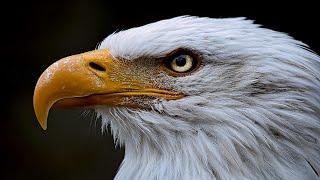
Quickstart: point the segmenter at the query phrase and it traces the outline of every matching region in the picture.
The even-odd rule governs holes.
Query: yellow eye
[[[189,71],[193,66],[194,62],[193,63],[193,58],[191,56],[187,55],[180,55],[176,57],[171,61],[170,66],[173,71],[178,72],[180,73]]]
[[[161,69],[165,71],[168,74],[175,77],[184,76],[185,76],[193,72],[199,68],[201,64],[201,57],[195,52],[193,52],[189,50],[182,49],[178,49],[172,52],[162,59],[161,64]]]

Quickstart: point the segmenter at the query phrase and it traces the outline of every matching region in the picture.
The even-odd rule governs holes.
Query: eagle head
[[[307,49],[306,45],[282,33],[263,28],[244,18],[235,18],[217,19],[182,16],[111,34],[101,42],[97,50],[64,58],[51,65],[39,78],[34,95],[34,106],[37,117],[42,127],[46,130],[48,112],[51,107],[79,107],[88,106],[93,107],[102,122],[102,129],[110,127],[117,144],[124,146],[126,150],[124,160],[115,179],[205,179],[319,179],[320,162],[320,57]]]

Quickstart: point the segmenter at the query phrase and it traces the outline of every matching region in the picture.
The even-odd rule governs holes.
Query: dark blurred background
[[[244,16],[254,20],[265,27],[288,33],[292,36],[308,44],[316,52],[320,53],[319,26],[319,12],[318,5],[305,1],[286,3],[268,1],[252,3],[225,1],[216,1],[206,2],[196,1],[166,2],[162,0],[141,2],[135,1],[128,2],[122,1],[84,0],[54,1],[13,1],[8,4],[2,4],[1,19],[1,28],[3,33],[1,67],[1,133],[1,155],[2,171],[0,179],[91,179],[112,179],[116,173],[123,157],[124,149],[115,148],[110,133],[101,133],[99,121],[94,120],[91,113],[84,115],[83,110],[52,110],[49,117],[49,127],[47,131],[43,131],[38,124],[33,111],[32,102],[33,90],[37,80],[44,69],[57,60],[66,56],[91,50],[110,33],[120,30],[180,15],[187,15],[206,16],[215,18]]]

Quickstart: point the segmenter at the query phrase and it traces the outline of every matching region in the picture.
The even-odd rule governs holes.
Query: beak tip
[[[47,124],[40,124],[43,130],[46,131],[47,129]]]
[[[42,129],[45,130],[47,129],[47,124],[48,110],[38,109],[35,106],[35,110],[36,118]]]
[[[37,117],[38,122],[43,130],[47,130],[47,118],[39,118]]]
[[[48,98],[45,98],[41,97],[38,89],[38,85],[37,83],[36,89],[34,95],[33,103],[35,115],[38,122],[43,130],[46,130],[47,128],[47,122],[48,114],[49,110],[51,107],[50,103],[44,101],[43,99],[47,100],[46,99]]]

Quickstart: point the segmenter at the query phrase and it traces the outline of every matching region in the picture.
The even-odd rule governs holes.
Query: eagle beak
[[[115,71],[113,68],[116,63],[112,56],[107,49],[102,49],[83,53],[84,54],[75,55],[61,59],[53,64],[43,72],[38,81],[34,92],[33,103],[36,116],[42,128],[45,130],[47,129],[47,119],[49,111],[52,107],[59,107],[63,108],[72,107],[81,107],[99,105],[110,105],[114,106],[123,104],[124,97],[133,96],[153,96],[168,99],[177,99],[181,98],[181,94],[176,92],[167,91],[145,86],[143,82],[134,81],[129,78],[123,77],[117,79],[117,76],[110,76],[110,72]],[[133,88],[130,84],[139,84]],[[119,71],[119,67],[115,70]]]

